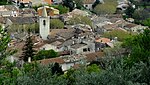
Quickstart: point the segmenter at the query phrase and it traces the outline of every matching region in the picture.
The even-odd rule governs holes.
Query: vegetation
[[[60,14],[63,14],[69,12],[69,8],[65,6],[61,5],[50,5],[50,7],[54,7],[54,8],[59,10]]]
[[[69,11],[71,11],[75,8],[75,4],[73,0],[63,0],[63,6],[65,6],[69,8]]]
[[[93,12],[94,12],[99,15],[104,14],[112,14],[116,12],[117,1],[115,0],[104,0],[104,4],[99,4],[94,8]]]
[[[5,59],[7,56],[6,48],[9,47],[7,46],[10,41],[10,39],[6,32],[3,30],[1,26],[0,27],[0,67],[4,58]]]
[[[1,0],[0,3],[0,5],[4,5],[11,4],[10,0]]]
[[[32,37],[30,33],[30,29],[28,32],[28,36],[27,36],[25,44],[22,50],[23,50],[23,52],[21,56],[20,55],[20,59],[25,61],[26,62],[27,62],[29,57],[32,59],[35,54],[35,50],[33,48],[33,44]]]
[[[83,6],[83,0],[74,0],[76,5],[76,8],[81,9]]]
[[[150,18],[150,14],[149,10],[150,8],[149,7],[150,3],[146,0],[137,0],[139,1],[135,0],[130,0],[131,4],[130,5],[125,12],[127,16],[124,17],[130,18],[128,17],[135,19],[135,21],[134,19],[135,23],[140,24],[147,26],[149,26],[148,22],[147,24],[147,19]],[[136,8],[134,8],[133,9],[132,4],[134,4]]]
[[[0,67],[2,65],[4,60],[5,60],[5,58],[11,55],[16,51],[14,50],[7,50],[9,42],[11,41],[10,37],[4,29],[0,26]]]
[[[59,10],[60,14],[63,14],[68,12],[69,10],[69,8],[65,6],[61,5],[49,5],[47,6],[52,7]],[[41,5],[43,4],[36,6],[31,7],[33,8],[37,11],[38,8],[43,6]]]
[[[53,29],[64,28],[64,24],[61,20],[57,19],[51,19],[50,22],[50,28]]]
[[[57,63],[55,63],[51,70],[53,76],[55,74],[60,75],[64,73],[62,70],[61,66]]]
[[[150,53],[150,47],[149,49],[150,40],[149,42],[150,36],[150,30],[148,29],[147,29],[143,32],[145,33],[142,33],[132,38],[130,38],[124,42],[125,47],[129,49],[127,50],[131,50],[130,57],[129,57],[127,62],[130,66],[131,65],[134,63],[138,63],[142,61],[144,63],[149,63],[149,61],[150,55],[149,57]]]
[[[88,25],[92,27],[92,22],[90,18],[86,16],[78,16],[76,15],[71,18],[70,19],[68,22],[68,24],[72,25],[79,24],[83,24]]]
[[[42,50],[38,52],[34,58],[36,60],[40,60],[49,58],[53,58],[58,57],[58,53],[53,50]]]
[[[133,14],[135,10],[132,6],[133,5],[129,5],[129,6],[125,11],[126,15],[130,18],[133,17]]]
[[[118,55],[114,56],[113,55],[104,57],[99,60],[99,64],[81,65],[81,67],[77,69],[73,69],[73,68],[69,70],[65,73],[63,73],[58,62],[53,65],[44,66],[39,64],[35,62],[29,63],[25,63],[22,68],[18,68],[17,69],[15,61],[14,63],[10,63],[5,61],[1,67],[0,65],[0,85],[37,85],[35,84],[42,85],[150,85],[150,55],[150,40],[150,30],[146,29],[144,32],[138,35],[133,36],[133,37],[128,39],[123,43],[122,47],[126,48],[129,52],[130,55],[126,56],[122,55],[116,56]],[[3,59],[8,55],[5,47],[7,47],[7,43],[9,43],[8,36],[3,30],[0,30],[0,36],[2,47],[4,50],[0,51],[1,54],[6,54],[4,55],[0,55],[1,58]]]
[[[103,36],[108,38],[113,39],[116,37],[117,37],[118,41],[122,41],[126,39],[126,38],[130,38],[131,36],[131,34],[122,30],[116,29],[113,30],[109,32],[105,32],[103,35]]]
[[[29,28],[31,31],[31,32],[35,33],[39,33],[39,23],[36,23],[32,24],[28,24],[22,25],[18,24],[14,24],[9,27],[8,28],[8,33],[12,33],[19,32],[19,33],[28,32]]]
[[[148,26],[150,29],[150,18],[147,19],[143,21],[143,25]]]

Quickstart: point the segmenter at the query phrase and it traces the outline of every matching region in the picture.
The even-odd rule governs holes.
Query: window
[[[43,25],[45,26],[46,25],[46,21],[44,19],[43,21]]]
[[[85,5],[85,7],[88,7],[88,5]]]
[[[88,51],[90,51],[90,48],[88,48]]]
[[[83,52],[87,52],[87,49],[85,48],[84,47]]]

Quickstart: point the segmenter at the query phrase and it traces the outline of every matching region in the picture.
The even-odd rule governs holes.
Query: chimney
[[[31,57],[28,57],[28,62],[31,63]]]

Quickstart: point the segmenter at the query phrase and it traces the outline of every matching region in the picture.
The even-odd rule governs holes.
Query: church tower
[[[46,8],[47,7],[43,6],[42,15],[43,16],[39,17],[39,25],[40,29],[39,27],[40,35],[42,38],[42,39],[47,40],[47,38],[50,32],[50,27],[49,29],[50,25],[50,19],[48,15],[47,14]]]

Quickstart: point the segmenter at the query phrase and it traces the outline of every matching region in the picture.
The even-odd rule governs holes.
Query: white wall
[[[92,10],[92,4],[84,4],[84,7],[89,10]]]
[[[74,67],[74,63],[63,63],[65,64],[61,64],[63,72],[64,71],[69,70],[73,65]]]

